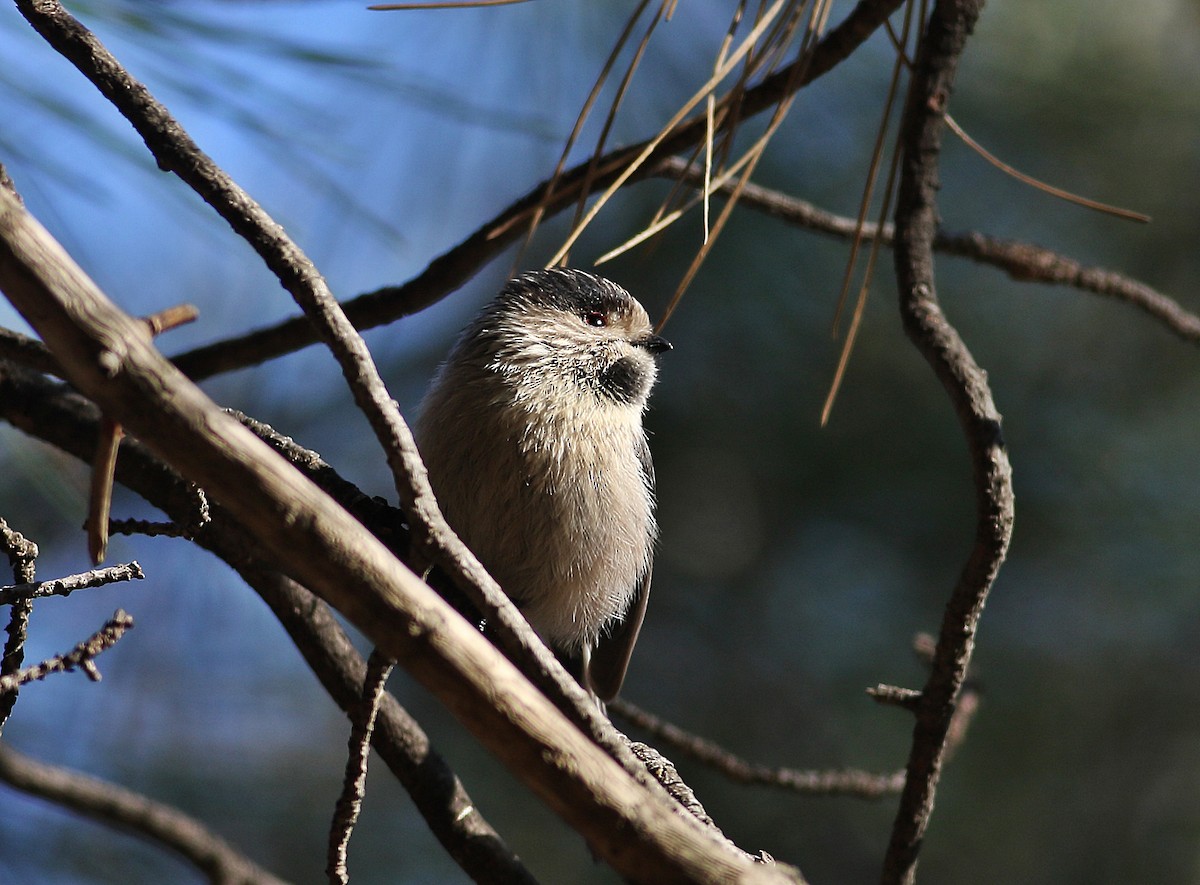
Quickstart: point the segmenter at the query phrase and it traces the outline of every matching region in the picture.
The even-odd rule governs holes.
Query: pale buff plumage
[[[653,332],[645,311],[627,292],[607,280],[575,270],[535,271],[511,282],[465,331],[439,371],[423,403],[416,433],[434,491],[449,523],[518,605],[543,639],[565,655],[580,657],[588,685],[603,697],[617,693],[644,612],[656,532],[652,469],[641,417],[656,376],[655,354],[670,347]],[[599,646],[594,663],[589,666],[590,653]]]

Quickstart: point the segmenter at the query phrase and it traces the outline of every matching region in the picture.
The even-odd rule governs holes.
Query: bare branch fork
[[[55,803],[105,824],[132,832],[173,851],[208,875],[211,881],[240,885],[282,885],[281,881],[254,864],[194,819],[137,793],[64,769],[39,763],[0,742],[0,779],[10,787]],[[93,659],[116,643],[133,624],[133,619],[120,609],[98,632],[71,651],[30,668],[0,675],[0,694],[15,701],[17,686],[55,673],[81,668],[95,682],[101,678]],[[27,583],[5,588],[10,598],[3,603],[27,608],[33,599],[48,595],[69,595],[73,590],[143,577],[137,562],[38,584]],[[0,540],[19,576],[31,578],[38,547],[0,521]],[[96,439],[95,432],[77,438]],[[98,421],[91,424],[93,432],[99,425]]]
[[[895,261],[904,331],[931,365],[949,395],[967,441],[975,484],[977,520],[974,544],[947,605],[934,653],[932,671],[915,705],[916,719],[905,784],[884,863],[884,884],[913,882],[921,843],[928,825],[955,707],[966,676],[980,613],[1010,543],[1014,513],[1011,469],[1001,432],[1001,421],[984,374],[943,312],[937,299],[933,263],[933,244],[937,229],[938,160],[945,114],[959,58],[982,9],[983,0],[939,0],[934,6],[919,49],[900,134],[902,155],[895,218]]]
[[[133,618],[122,610],[118,610],[96,633],[76,646],[71,652],[55,656],[35,666],[12,673],[0,676],[0,693],[10,692],[30,682],[41,680],[55,672],[69,672],[79,668],[93,681],[100,681],[101,675],[93,660],[100,654],[115,645],[133,624]]]

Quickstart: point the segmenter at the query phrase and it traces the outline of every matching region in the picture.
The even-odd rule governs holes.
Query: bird
[[[655,474],[642,418],[658,372],[657,357],[673,346],[654,331],[644,307],[619,284],[576,268],[552,268],[527,272],[508,282],[464,330],[435,374],[421,405],[415,435],[433,492],[448,523],[523,613],[531,626],[587,691],[604,703],[620,691],[647,608],[658,528],[655,516]]]

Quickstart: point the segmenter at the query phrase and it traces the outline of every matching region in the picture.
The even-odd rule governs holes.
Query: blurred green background
[[[914,633],[934,630],[974,532],[966,450],[941,387],[900,331],[889,257],[885,255],[841,397],[826,429],[817,422],[840,346],[828,334],[848,247],[739,209],[665,333],[673,342],[648,419],[659,477],[662,535],[652,604],[624,695],[756,762],[797,767],[899,768],[907,755],[910,717],[870,702],[863,689],[880,681],[919,687],[924,675],[910,648]],[[1018,284],[992,269],[944,257],[937,262],[942,303],[993,383],[1014,466],[1018,516],[1012,550],[982,619],[976,663],[984,704],[942,783],[920,866],[923,882],[1200,883],[1200,424],[1197,350],[1128,306],[1070,290]],[[545,2],[488,10],[372,14],[356,3],[95,0],[70,5],[220,163],[291,231],[343,298],[406,279],[549,173],[594,76],[633,3]],[[4,736],[17,748],[177,803],[283,877],[321,882],[326,829],[341,777],[347,727],[257,598],[220,564],[178,540],[115,538],[109,562],[139,559],[148,579],[37,604],[27,660],[67,650],[122,605],[139,626],[100,662],[104,683],[62,675],[25,689]],[[1014,2],[989,4],[964,59],[951,113],[972,135],[1015,166],[1067,189],[1153,215],[1144,227],[1068,206],[1002,175],[953,139],[943,153],[941,211],[946,227],[1030,240],[1136,277],[1196,309],[1200,215],[1200,3]],[[161,340],[170,354],[296,313],[289,299],[242,242],[177,181],[158,172],[125,122],[9,8],[0,13],[0,156],[33,211],[118,304],[137,314],[187,300],[202,306],[202,320]],[[799,865],[814,883],[870,882],[877,877],[896,800],[817,799],[734,785],[682,758],[679,770],[733,840]],[[801,96],[755,178],[846,215],[856,210],[892,57],[879,37]],[[391,494],[384,464],[329,355],[314,347],[271,365],[207,382],[208,392],[315,449],[370,493]],[[0,787],[0,883],[196,882],[195,873],[162,852]],[[428,729],[479,805],[545,883],[615,882],[575,836],[532,799],[403,673],[391,688]],[[0,430],[0,515],[41,545],[40,578],[84,570],[84,468],[3,425]],[[618,143],[648,136],[706,76],[732,4],[693,0],[657,33],[614,132]],[[464,882],[381,765],[376,767],[350,855],[355,883]],[[433,310],[366,336],[407,415],[457,329],[509,273],[510,253]],[[660,314],[701,237],[698,216],[604,270]],[[651,181],[628,190],[573,254],[581,267],[640,227],[667,189]],[[550,223],[525,262],[546,258],[565,227]],[[154,516],[142,502],[119,492],[114,514]],[[26,329],[5,304],[0,324]]]

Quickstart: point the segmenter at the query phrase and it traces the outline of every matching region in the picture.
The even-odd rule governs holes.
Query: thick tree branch
[[[114,307],[10,194],[0,191],[0,286],[50,346],[74,385],[241,521],[269,558],[288,574],[329,601],[386,654],[394,658],[444,702],[469,730],[553,809],[586,837],[595,851],[628,878],[646,882],[795,881],[782,867],[757,866],[679,809],[650,779],[637,780],[580,732],[487,641],[349,515],[231,417],[223,413],[153,348],[144,327]]]
[[[418,725],[390,695],[385,695],[373,739],[374,747],[410,795],[443,847],[475,881],[492,885],[531,885],[536,882],[485,819]],[[210,521],[194,540],[230,564],[270,607],[332,699],[349,714],[360,699],[366,665],[326,604],[298,585],[262,564],[241,530],[217,507]],[[79,396],[26,370],[0,362],[0,417],[86,462],[90,459],[96,419],[96,407]],[[242,414],[232,414],[312,479],[396,550],[407,547],[399,512],[347,482],[313,452]],[[163,468],[135,441],[124,446],[117,474],[119,481],[174,517],[187,519],[193,508],[187,482]],[[652,749],[631,743],[632,752],[689,812],[715,827],[689,789]]]
[[[203,873],[210,882],[222,885],[284,885],[283,881],[262,869],[200,823],[175,809],[115,784],[36,761],[0,742],[0,779],[15,789],[47,800],[105,825],[126,831],[174,852]]]
[[[934,653],[931,674],[916,705],[916,720],[905,785],[884,864],[883,883],[913,882],[921,842],[929,822],[953,714],[972,653],[980,613],[1010,543],[1014,513],[1011,470],[1001,431],[1001,422],[984,374],[942,311],[936,295],[932,249],[937,227],[938,160],[945,109],[951,92],[958,61],[983,5],[981,0],[942,0],[936,3],[919,50],[901,130],[901,173],[896,205],[895,256],[902,319],[907,334],[929,362],[949,394],[969,447],[976,495],[977,520],[974,544],[948,603]]]

